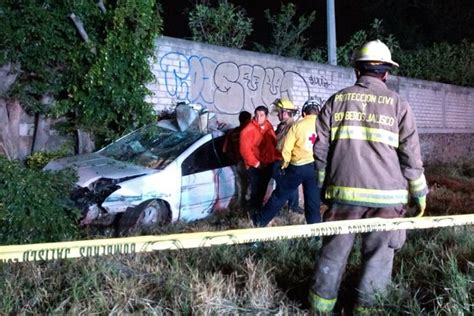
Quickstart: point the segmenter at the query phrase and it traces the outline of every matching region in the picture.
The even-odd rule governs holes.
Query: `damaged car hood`
[[[86,187],[90,184],[101,178],[116,179],[126,178],[134,176],[139,176],[159,172],[156,170],[115,160],[104,156],[98,153],[91,153],[88,154],[60,159],[48,163],[44,170],[59,170],[67,168],[71,168],[77,171],[79,179],[76,183],[82,187]]]

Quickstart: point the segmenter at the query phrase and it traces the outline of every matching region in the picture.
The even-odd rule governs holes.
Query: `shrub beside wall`
[[[51,242],[65,240],[71,240],[77,237],[78,231],[77,220],[80,214],[72,205],[69,196],[77,177],[71,171],[51,172],[46,172],[22,167],[18,162],[9,161],[0,156],[0,244],[22,244],[42,242]]]

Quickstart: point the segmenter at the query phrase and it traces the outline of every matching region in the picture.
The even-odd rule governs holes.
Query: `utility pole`
[[[336,37],[335,14],[335,5],[334,0],[327,0],[327,34],[328,56],[328,63],[332,65],[337,65],[336,41]]]

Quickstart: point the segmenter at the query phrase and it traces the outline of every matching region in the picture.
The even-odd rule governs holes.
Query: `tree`
[[[393,53],[399,50],[398,40],[391,34],[387,34],[382,24],[384,21],[375,18],[368,30],[360,30],[354,33],[346,43],[338,47],[337,48],[337,61],[339,66],[351,66],[351,58],[354,51],[368,41],[379,39],[387,45]],[[313,50],[309,57],[309,60],[318,62],[325,63],[327,59],[327,54],[325,49],[319,48]]]
[[[401,65],[397,74],[404,76],[459,85],[473,87],[474,85],[474,43],[465,40],[458,44],[434,43],[431,47],[415,50],[403,50],[397,53],[394,57]]]
[[[308,16],[301,15],[296,24],[294,21],[296,13],[296,6],[292,3],[282,4],[279,14],[272,15],[268,9],[264,11],[266,19],[272,28],[272,33],[273,41],[268,47],[257,43],[255,43],[256,49],[259,51],[277,55],[295,58],[305,58],[307,54],[307,39],[303,34],[311,25],[315,19],[316,12],[312,11]]]
[[[27,1],[4,0],[0,5],[0,64],[10,69],[8,75],[16,74],[16,80],[0,97],[0,107],[6,108],[10,103],[19,102],[22,108],[31,114],[67,117],[66,131],[84,130],[94,135],[98,144],[108,141],[127,130],[131,129],[152,119],[152,107],[143,100],[149,91],[144,87],[153,77],[148,65],[149,59],[153,55],[154,41],[161,28],[162,21],[155,0],[134,1],[128,0],[107,2],[107,6],[98,1],[72,1],[37,0]],[[72,18],[84,26],[83,30],[76,28],[72,22]],[[1,116],[2,125],[11,123]],[[0,134],[0,141],[6,136]]]
[[[413,50],[402,49],[397,38],[392,34],[388,34],[382,24],[383,20],[374,19],[369,30],[360,30],[353,34],[349,40],[345,44],[338,47],[337,52],[338,64],[342,66],[351,66],[351,57],[353,52],[364,43],[371,40],[379,39],[385,43],[390,49],[394,58],[402,67],[393,69],[393,74],[420,79],[442,82],[465,86],[474,86],[474,43],[465,40],[458,44],[439,43],[435,43],[430,47]],[[325,49],[317,48],[312,51],[309,59],[316,62],[325,63],[327,59],[327,54]]]
[[[225,1],[221,1],[216,9],[205,4],[197,4],[189,13],[189,21],[188,25],[191,31],[193,40],[207,43],[217,45],[236,48],[243,48],[246,38],[253,30],[252,23],[252,19],[246,16],[245,10]]]

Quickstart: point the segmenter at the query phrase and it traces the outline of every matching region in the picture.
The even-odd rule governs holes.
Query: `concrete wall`
[[[244,109],[250,112],[257,106],[263,104],[269,106],[276,98],[288,97],[300,106],[311,96],[316,96],[326,99],[335,92],[356,82],[353,69],[280,57],[272,55],[209,45],[175,38],[163,37],[156,40],[155,59],[150,63],[157,80],[147,85],[152,93],[148,99],[157,111],[173,106],[180,100],[205,105],[209,110],[217,113],[219,120],[236,126],[238,113]],[[471,158],[474,147],[474,89],[402,77],[390,76],[388,86],[399,93],[409,101],[414,111],[421,136],[423,156],[429,161],[448,161]],[[31,153],[31,145],[36,123],[34,118],[23,112],[20,127],[21,145],[21,154],[23,158]],[[58,141],[63,141],[52,128],[48,142],[44,146],[44,150],[53,150],[58,148]],[[271,120],[276,123],[276,116]]]
[[[352,69],[298,60],[243,50],[233,49],[167,37],[160,37],[156,42],[155,59],[151,65],[157,80],[148,86],[153,93],[149,98],[157,112],[182,101],[200,104],[217,113],[220,120],[235,125],[238,113],[243,110],[252,112],[255,107],[263,104],[269,106],[276,98],[288,97],[300,106],[310,97],[317,96],[326,99],[337,91],[354,83],[356,79]],[[408,100],[413,109],[421,137],[423,154],[427,160],[446,161],[469,158],[474,145],[474,89],[446,84],[395,76],[390,76],[387,85]]]
[[[179,101],[185,101],[204,105],[211,111],[216,112],[223,121],[236,123],[236,115],[243,109],[252,112],[256,106],[263,104],[269,106],[276,98],[288,97],[301,106],[310,96],[317,96],[326,99],[337,91],[354,83],[356,78],[352,69],[298,60],[254,52],[227,48],[167,37],[160,37],[156,43],[155,61],[151,65],[157,81],[148,85],[153,94],[149,99],[154,105],[156,110],[160,110]],[[390,76],[387,85],[399,93],[410,102],[416,116],[418,129],[422,133],[474,133],[474,89],[446,84],[395,76]]]

